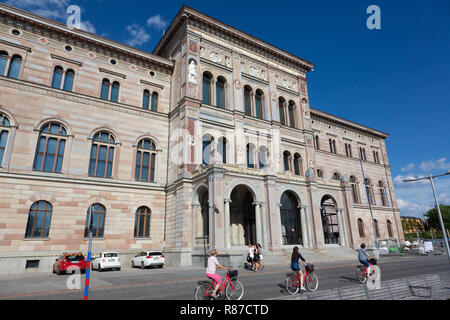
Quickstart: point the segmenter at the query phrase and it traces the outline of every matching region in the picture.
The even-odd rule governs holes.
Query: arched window
[[[387,195],[387,192],[386,187],[383,182],[384,181],[379,181],[378,185],[379,187],[382,203],[383,206],[389,206]]]
[[[92,232],[92,237],[97,238],[102,238],[104,234],[104,229],[106,209],[103,205],[97,203],[90,206],[87,211],[85,229],[84,238],[89,237],[89,228]],[[91,213],[91,223],[89,223],[89,217]],[[89,227],[90,224],[90,228]]]
[[[268,163],[268,152],[266,147],[265,146],[261,146],[259,149],[258,155],[259,167],[261,169],[263,169],[267,167]]]
[[[204,72],[203,75],[203,103],[210,105],[211,105],[211,96],[212,80],[212,76],[210,73],[206,72]]]
[[[10,126],[10,122],[8,118],[4,114],[0,113],[0,166],[2,165],[5,152],[9,134]]]
[[[295,104],[292,100],[291,102],[290,100],[288,108],[289,116],[289,125],[291,128],[295,128]]]
[[[64,81],[64,85],[63,90],[71,92],[73,88],[74,79],[75,73],[72,69],[68,69],[66,72]]]
[[[61,87],[63,76],[63,68],[60,66],[56,66],[54,69],[53,75],[52,82],[51,86],[54,88],[60,89]]]
[[[6,67],[8,63],[9,57],[8,53],[5,51],[0,51],[0,76],[4,76],[5,75]]]
[[[149,108],[150,96],[150,94],[149,90],[144,90],[143,93],[142,108],[146,110],[150,109]]]
[[[320,143],[319,145],[320,140],[318,135],[314,135],[313,142],[314,140],[314,147],[316,150],[320,150]]]
[[[370,203],[371,205],[375,205],[376,203],[374,193],[373,185],[370,179],[368,178],[366,178],[365,181],[367,189],[368,194],[370,199]]]
[[[8,77],[17,79],[19,77],[20,69],[21,69],[22,57],[19,55],[14,55],[11,60],[11,61],[8,72]]]
[[[209,135],[204,135],[202,141],[202,161],[203,165],[207,166],[210,162],[211,152],[211,145],[213,142],[213,137]]]
[[[251,103],[252,89],[250,86],[246,85],[244,88],[244,109],[245,115],[252,116],[252,105]]]
[[[377,236],[377,238],[380,238],[380,234],[378,222],[376,219],[374,219],[375,229]]]
[[[285,107],[286,103],[285,99],[281,97],[280,96],[278,103],[279,101],[279,110],[280,124],[282,125],[286,125]]]
[[[324,173],[322,169],[317,169],[317,177],[321,179],[324,179]]]
[[[33,170],[38,171],[48,172],[61,173],[64,154],[67,136],[67,131],[60,123],[52,122],[43,126],[40,132],[34,161]]]
[[[358,184],[356,177],[352,176],[350,178],[350,182],[352,190],[352,193],[353,203],[360,203],[359,189]]]
[[[218,152],[220,156],[222,163],[225,164],[227,163],[227,151],[226,153],[227,145],[227,139],[224,137],[222,137],[218,139],[218,147],[217,145]]]
[[[360,217],[357,221],[359,233],[359,235],[361,238],[365,237],[364,228],[364,224],[361,218]]]
[[[392,228],[392,224],[390,220],[387,220],[387,225],[388,235],[390,239],[394,238],[393,230]]]
[[[139,237],[146,238],[150,237],[150,230],[151,210],[147,207],[143,206],[139,208],[138,208],[136,212],[135,219],[134,233],[134,237]]]
[[[260,119],[263,119],[264,115],[263,114],[263,93],[261,90],[257,89],[256,91],[255,98],[255,105],[256,117]]]
[[[109,99],[113,102],[118,102],[119,94],[120,85],[119,82],[115,81],[116,82],[113,82],[111,90],[111,99]]]
[[[248,143],[246,148],[247,158],[247,167],[250,168],[255,168],[255,147],[253,144],[249,143]]]
[[[103,79],[102,83],[101,92],[101,99],[106,100],[110,99],[109,98],[110,85],[110,81],[107,79]]]
[[[153,92],[151,98],[151,110],[153,111],[157,111],[158,99],[158,94],[157,92]]]
[[[156,156],[157,152],[155,143],[149,139],[143,139],[138,142],[137,148],[136,162],[135,171],[135,181],[155,182],[155,172]]]
[[[91,154],[90,156],[89,175],[92,176],[101,177],[105,177],[110,178],[112,175],[112,171],[114,155],[115,144],[115,140],[114,136],[110,132],[102,131],[95,134],[92,140]]]
[[[295,153],[294,156],[294,174],[299,176],[302,175],[302,159],[300,155],[301,154]]]
[[[52,206],[49,202],[45,201],[36,201],[31,207],[29,213],[26,230],[25,238],[48,238],[51,221],[52,213]]]
[[[290,152],[286,151],[284,151],[283,154],[284,170],[286,172],[291,170],[291,166],[290,164],[291,160],[291,156]]]
[[[217,78],[216,87],[216,103],[217,107],[224,108],[225,108],[225,90],[226,80],[222,77],[221,76]]]
[[[337,172],[336,171],[333,175],[333,180],[335,180],[339,181],[341,178],[340,174]]]

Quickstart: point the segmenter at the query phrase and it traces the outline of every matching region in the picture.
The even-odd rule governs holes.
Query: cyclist
[[[362,243],[360,247],[360,249],[358,249],[358,258],[361,264],[362,264],[366,265],[367,269],[368,271],[370,267],[369,259],[374,259],[366,252],[368,251],[364,248],[366,247],[364,243]]]
[[[300,290],[305,291],[306,291],[306,288],[304,286],[304,282],[303,273],[301,267],[299,263],[299,259],[303,261],[304,263],[309,264],[309,262],[305,260],[299,252],[299,250],[297,246],[293,248],[293,250],[291,258],[291,269],[299,274],[301,281],[301,286]]]
[[[213,279],[216,283],[216,285],[213,291],[212,296],[214,298],[216,298],[216,293],[220,286],[222,281],[220,275],[216,274],[216,267],[226,270],[231,270],[231,268],[224,267],[220,265],[216,257],[217,253],[217,249],[213,249],[210,253],[211,255],[208,260],[208,262],[206,272],[206,276],[209,278]]]

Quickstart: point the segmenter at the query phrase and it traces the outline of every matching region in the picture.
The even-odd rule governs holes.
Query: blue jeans
[[[362,260],[359,260],[360,262],[361,263],[365,265],[366,265],[367,268],[371,267],[370,266],[370,264],[368,260],[366,259]]]

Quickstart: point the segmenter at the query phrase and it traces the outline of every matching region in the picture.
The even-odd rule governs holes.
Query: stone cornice
[[[51,57],[54,59],[59,60],[73,64],[80,66],[82,66],[82,62],[67,58],[57,55],[53,54],[52,54],[51,53]]]
[[[166,59],[108,39],[96,35],[79,29],[71,29],[63,24],[2,3],[0,3],[0,23],[18,28],[35,34],[44,37],[72,45],[100,54],[111,57],[160,72],[170,75],[172,73],[174,64],[173,61]]]
[[[166,32],[153,51],[153,54],[160,55],[164,55],[165,49],[175,37],[178,30],[187,19],[188,25],[215,35],[223,39],[239,46],[244,47],[260,55],[275,61],[303,73],[307,73],[313,69],[313,64],[292,54],[282,50],[259,39],[204,14],[196,10],[184,5],[180,10],[174,19]]]
[[[24,46],[19,44],[17,44],[13,42],[1,39],[0,38],[0,43],[6,45],[18,48],[28,52],[31,52],[31,48],[29,47]]]

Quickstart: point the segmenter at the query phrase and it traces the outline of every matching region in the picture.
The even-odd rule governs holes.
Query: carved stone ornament
[[[210,59],[215,62],[218,63],[222,62],[221,61],[221,58],[219,54],[216,52],[212,52],[210,55]]]
[[[241,80],[235,80],[235,87],[236,89],[240,89],[242,86],[241,82],[239,81]]]
[[[251,76],[258,77],[258,71],[255,67],[251,66],[249,69],[249,73]]]
[[[44,37],[40,37],[42,38],[39,38],[40,43],[44,44],[44,45],[48,43],[48,40]]]
[[[230,68],[231,68],[231,60],[229,56],[225,56],[225,65]]]
[[[276,93],[272,93],[271,96],[272,101],[276,101],[277,96]]]

